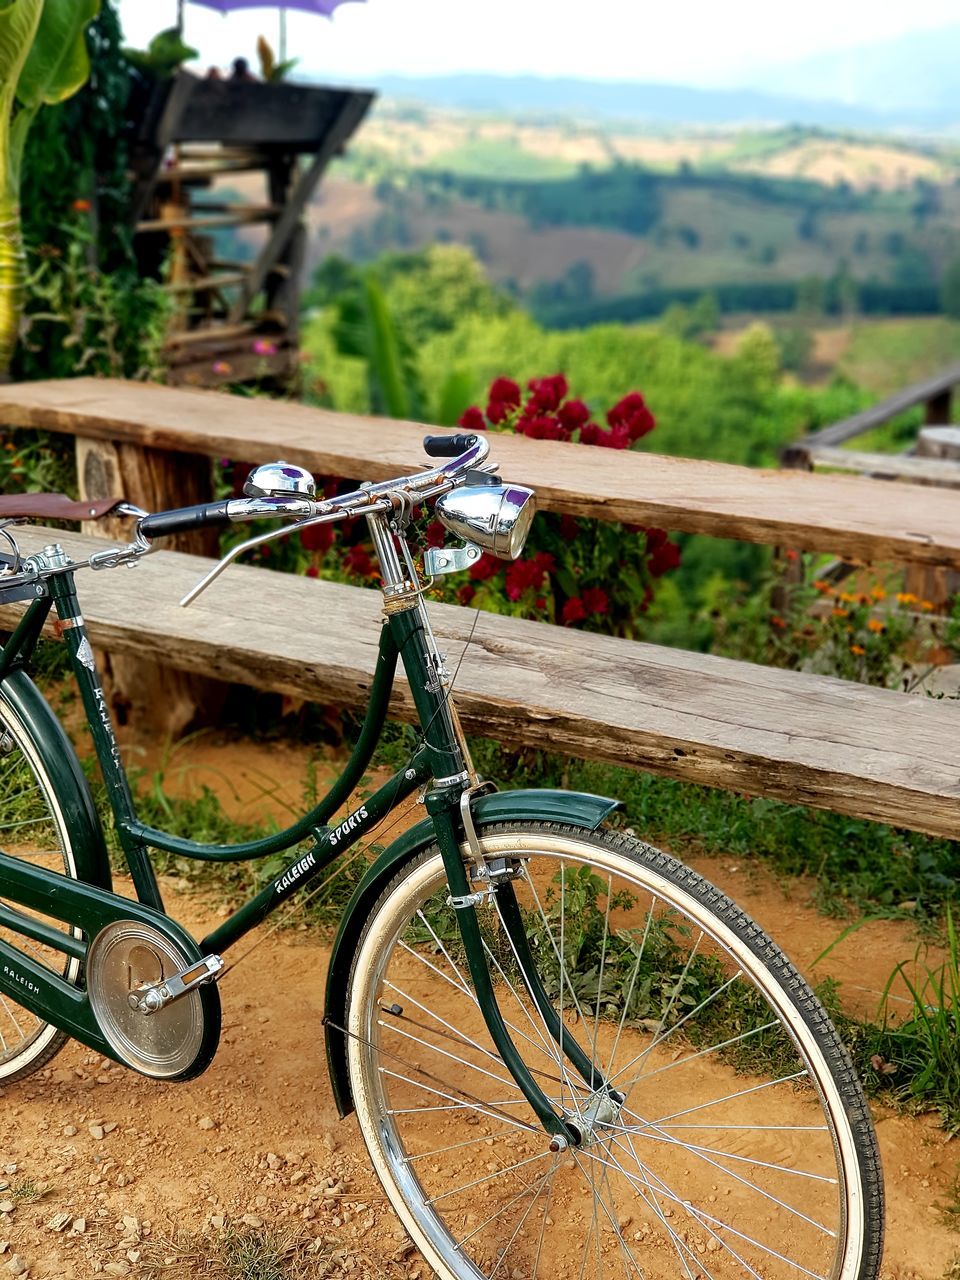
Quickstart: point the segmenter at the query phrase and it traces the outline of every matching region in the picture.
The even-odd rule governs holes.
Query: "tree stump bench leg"
[[[212,498],[210,464],[206,458],[105,441],[76,438],[76,457],[81,498],[120,496],[150,512],[208,501]],[[220,681],[168,668],[152,660],[101,652],[100,657],[106,691],[118,724],[132,721],[161,736],[176,738],[192,725],[214,721],[223,708],[228,686]],[[217,531],[201,530],[163,540],[165,547],[194,554],[217,556]],[[132,526],[130,519],[110,517],[82,524],[82,532],[116,541],[130,541]],[[137,608],[136,578],[131,576],[131,612]]]

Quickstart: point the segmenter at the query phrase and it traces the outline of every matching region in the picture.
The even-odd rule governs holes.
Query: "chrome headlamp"
[[[495,484],[457,488],[440,497],[435,504],[436,515],[450,532],[501,559],[515,560],[521,555],[536,509],[535,493],[524,486]]]

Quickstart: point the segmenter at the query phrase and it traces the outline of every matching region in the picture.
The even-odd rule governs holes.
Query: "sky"
[[[368,0],[341,6],[331,20],[291,12],[288,16],[288,55],[300,57],[297,76],[374,83],[378,74],[389,72],[418,76],[467,71],[671,82],[706,87],[748,85],[752,74],[768,73],[771,65],[921,30],[957,24],[957,0],[911,0],[910,5],[879,5],[876,0],[806,0],[802,6],[759,0],[686,0],[665,4],[639,0]],[[262,33],[275,44],[278,28],[277,12],[266,9],[222,15],[187,0],[184,36],[201,54],[201,63],[227,66],[237,54],[253,59],[256,36]],[[159,29],[175,22],[176,0],[119,0],[119,10],[128,42],[142,48]]]

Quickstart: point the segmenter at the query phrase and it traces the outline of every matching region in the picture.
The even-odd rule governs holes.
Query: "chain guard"
[[[147,923],[120,919],[104,927],[91,942],[86,959],[86,983],[90,1005],[102,1034],[119,1061],[144,1075],[158,1080],[187,1080],[201,1073],[211,1062],[219,1042],[221,1019],[219,992],[213,983],[198,987],[147,1016],[129,1003],[131,994],[177,974],[200,959],[199,951],[193,955]]]

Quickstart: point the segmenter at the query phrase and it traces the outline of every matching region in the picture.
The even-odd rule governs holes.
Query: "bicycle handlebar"
[[[230,524],[229,500],[224,499],[216,502],[208,503],[146,515],[139,522],[139,530],[146,538],[154,538],[189,532],[204,527]]]
[[[423,447],[428,456],[437,457],[456,457],[466,452],[477,442],[478,438],[475,434],[458,434],[451,436],[444,436],[427,435],[423,441]]]
[[[264,518],[290,518],[321,522],[331,522],[349,515],[362,514],[407,502],[414,503],[446,491],[461,482],[460,473],[478,466],[489,454],[489,442],[480,435],[460,433],[453,435],[429,435],[424,438],[423,447],[428,456],[450,458],[448,462],[422,472],[375,484],[330,499],[316,500],[297,494],[269,494],[265,496],[223,500],[147,515],[138,522],[138,534],[147,539],[163,537],[211,526],[241,523]]]

